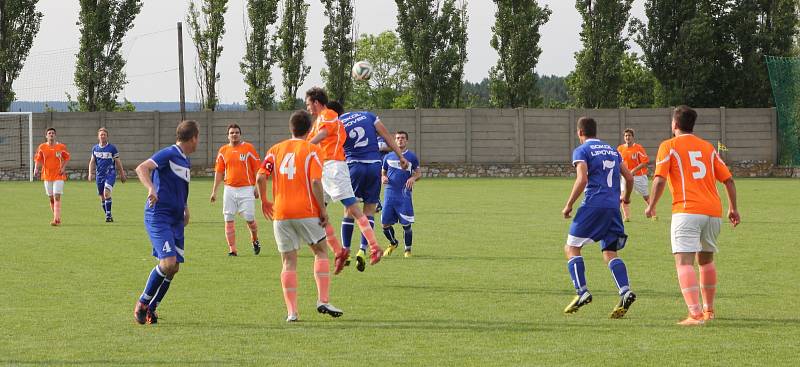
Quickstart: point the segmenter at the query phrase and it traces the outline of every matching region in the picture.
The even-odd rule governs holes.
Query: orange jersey
[[[635,167],[642,163],[647,163],[650,161],[644,148],[639,144],[635,143],[630,147],[625,144],[620,145],[617,149],[621,155],[621,157],[626,166],[634,176],[646,175],[648,170],[646,165],[637,172],[632,171]]]
[[[70,158],[69,152],[64,144],[57,142],[52,146],[47,143],[40,144],[36,151],[34,160],[38,163],[43,166],[42,173],[42,180],[47,181],[66,180],[66,175],[61,174],[62,167],[66,165]]]
[[[223,146],[219,149],[216,161],[215,171],[219,173],[224,173],[224,181],[225,185],[235,187],[251,186],[255,185],[255,176],[259,166],[259,156],[255,148],[249,143],[243,142],[235,147],[227,144]]]
[[[723,182],[731,178],[731,173],[714,148],[712,144],[691,134],[685,134],[662,142],[658,150],[655,175],[664,177],[668,180],[669,188],[673,198],[673,213],[701,214],[716,217],[722,217],[722,207],[715,181]]]
[[[335,160],[344,161],[345,158],[343,146],[346,139],[346,135],[344,127],[340,121],[335,111],[328,109],[324,109],[319,115],[316,120],[308,137],[309,141],[322,130],[327,130],[327,135],[319,144],[323,153],[322,160]]]
[[[322,153],[321,149],[305,140],[297,139],[289,139],[275,145],[269,149],[258,173],[273,176],[274,218],[276,220],[311,218],[319,217],[319,209],[311,187],[311,180],[320,180],[322,176],[322,163],[319,157]]]

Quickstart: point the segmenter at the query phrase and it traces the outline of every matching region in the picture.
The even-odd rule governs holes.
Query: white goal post
[[[3,174],[1,178],[6,179],[11,179],[22,176],[27,168],[27,177],[29,181],[33,181],[33,127],[32,112],[0,112],[0,170]]]

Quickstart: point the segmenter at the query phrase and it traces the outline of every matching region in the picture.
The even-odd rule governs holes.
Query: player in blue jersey
[[[414,214],[412,200],[412,192],[415,182],[422,178],[418,159],[415,154],[407,149],[408,133],[404,131],[398,131],[395,135],[395,142],[402,152],[401,156],[395,152],[388,153],[384,156],[382,164],[382,182],[386,185],[383,208],[381,219],[384,234],[390,242],[390,246],[386,248],[384,256],[389,256],[398,246],[399,241],[396,239],[393,224],[399,222],[403,228],[405,249],[404,250],[404,257],[411,257],[412,239],[412,225],[414,221]],[[409,160],[410,164],[406,170],[400,164],[402,159]]]
[[[565,309],[565,313],[573,313],[593,300],[588,290],[585,275],[585,268],[580,249],[585,245],[599,241],[601,250],[617,286],[620,297],[619,301],[612,311],[610,318],[622,318],[637,297],[630,289],[626,267],[622,259],[617,256],[617,252],[625,246],[627,240],[620,212],[620,202],[629,203],[633,182],[633,176],[624,164],[618,151],[607,143],[596,138],[597,125],[594,119],[582,116],[577,123],[577,134],[582,144],[574,150],[572,160],[578,174],[570,195],[562,212],[564,218],[570,218],[574,202],[584,193],[584,200],[573,219],[565,247],[565,252],[568,259],[567,268],[577,294]],[[624,197],[621,197],[620,173],[625,179],[626,187]]]
[[[127,179],[126,174],[122,165],[117,148],[108,142],[108,133],[107,129],[103,127],[98,130],[98,139],[99,143],[93,147],[89,163],[89,169],[88,180],[91,181],[96,177],[96,184],[102,208],[105,214],[106,222],[113,222],[112,209],[112,192],[118,171],[123,184]]]
[[[150,273],[145,289],[136,303],[134,313],[135,321],[140,324],[156,324],[158,319],[156,309],[162,300],[179,268],[179,264],[184,262],[184,228],[189,222],[189,209],[187,204],[191,165],[188,156],[196,150],[199,139],[199,129],[196,121],[181,121],[176,130],[177,143],[156,152],[151,158],[141,163],[135,170],[141,182],[149,190],[145,206],[144,221],[153,249],[152,255],[158,258],[159,262]]]
[[[374,227],[374,217],[377,205],[380,201],[381,175],[381,155],[379,151],[378,137],[391,140],[392,136],[383,124],[378,116],[370,112],[364,111],[355,111],[345,113],[340,103],[333,101],[327,104],[328,108],[336,112],[345,129],[346,137],[343,147],[350,176],[351,183],[355,196],[363,202],[363,213],[367,216],[370,226]],[[341,235],[344,248],[349,252],[356,220],[345,210],[342,222]],[[356,269],[362,272],[366,269],[366,253],[368,245],[367,239],[362,234],[359,251],[356,256]],[[400,148],[392,142],[388,147],[398,154],[402,154]],[[346,266],[350,261],[345,261]]]

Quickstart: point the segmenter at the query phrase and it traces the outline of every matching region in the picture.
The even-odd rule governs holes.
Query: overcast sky
[[[120,96],[132,101],[178,101],[176,22],[184,21],[184,48],[186,97],[190,101],[197,101],[197,86],[194,71],[196,56],[185,21],[189,0],[145,0],[144,5],[125,41],[123,50],[127,65],[128,83]],[[18,100],[65,100],[65,92],[75,95],[73,83],[75,56],[78,50],[80,33],[76,24],[79,11],[78,1],[58,0],[40,0],[38,8],[44,15],[40,30],[21,75],[14,85]],[[543,51],[536,71],[542,75],[567,75],[574,67],[574,53],[580,49],[579,33],[581,21],[572,0],[539,0],[553,11],[550,20],[542,29],[541,47]],[[224,48],[218,68],[222,78],[218,86],[221,103],[243,102],[246,87],[239,69],[239,63],[244,53],[244,24],[246,0],[230,0],[226,17],[226,33],[223,39]],[[489,68],[495,64],[498,55],[489,45],[495,10],[493,0],[468,0],[469,27],[468,61],[465,67],[465,78],[470,81],[480,81],[488,75]],[[314,85],[321,85],[320,69],[326,64],[321,49],[322,31],[325,24],[321,2],[317,0],[307,0],[309,4],[306,61],[311,67],[311,73],[301,88],[301,92]],[[354,0],[356,11],[355,19],[359,32],[375,34],[396,28],[396,6],[394,0]],[[633,17],[644,18],[643,0],[635,0],[632,12]],[[273,72],[276,89],[280,95],[280,70],[276,68]],[[637,46],[631,45],[634,51],[640,51]]]

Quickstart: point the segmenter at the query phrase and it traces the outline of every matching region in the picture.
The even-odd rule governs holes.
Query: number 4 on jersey
[[[280,165],[279,169],[279,173],[287,175],[289,180],[293,179],[296,172],[295,157],[295,153],[288,153],[284,157]]]

